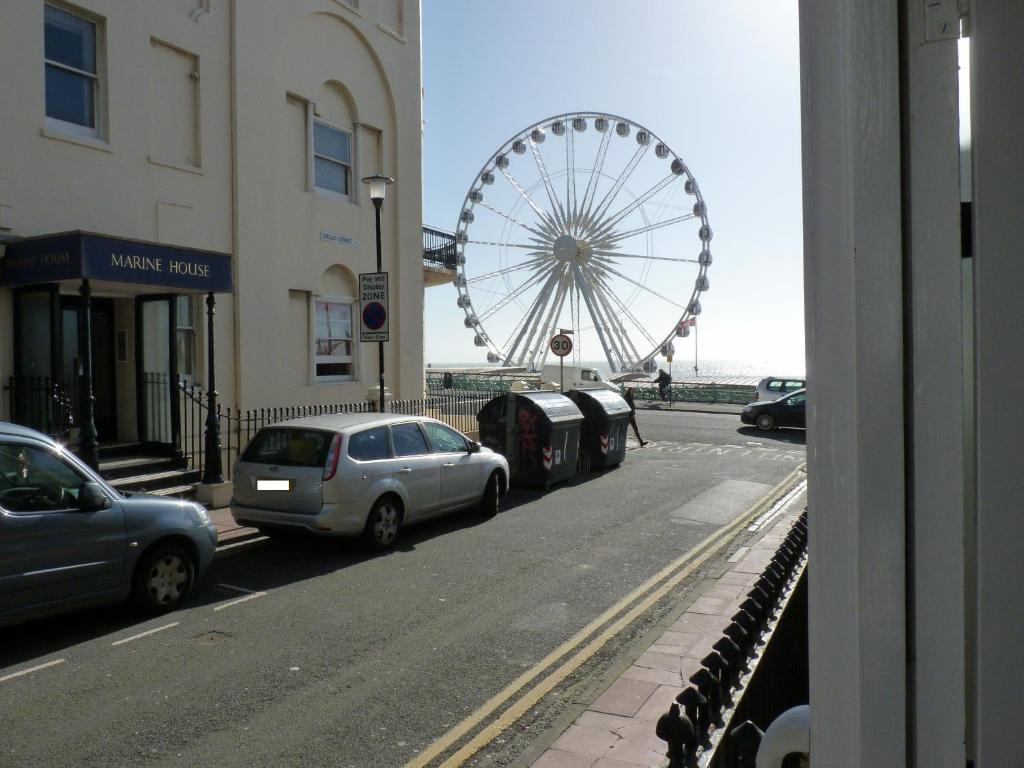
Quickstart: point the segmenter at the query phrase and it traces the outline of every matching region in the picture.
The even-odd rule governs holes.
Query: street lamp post
[[[375,207],[376,239],[376,268],[378,273],[382,272],[381,221],[381,207],[385,197],[387,186],[394,183],[394,179],[382,175],[379,173],[372,176],[364,177],[361,181],[368,185],[370,197]],[[384,350],[384,341],[378,341],[379,363],[379,412],[384,414],[385,408]]]

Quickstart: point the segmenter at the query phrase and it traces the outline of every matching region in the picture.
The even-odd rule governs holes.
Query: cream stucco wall
[[[422,395],[421,138],[419,0],[382,0],[356,8],[341,0],[132,0],[79,0],[65,7],[100,21],[100,140],[80,140],[48,128],[44,109],[43,0],[0,0],[0,102],[18,109],[5,109],[0,156],[0,241],[80,229],[123,237],[232,253],[235,293],[216,297],[217,384],[224,404],[251,407],[359,400],[377,381],[377,345],[359,345],[356,382],[314,383],[311,368],[310,293],[338,291],[338,274],[355,276],[375,269],[374,210],[357,179],[379,171],[397,178],[384,205],[382,220],[384,267],[391,275],[391,343],[387,345],[387,385],[402,398]],[[351,127],[356,137],[353,202],[307,188],[306,102],[313,103],[324,118]],[[0,287],[0,381],[13,374],[12,293]],[[188,111],[188,89],[175,77],[194,60],[197,67],[195,114],[176,126],[168,116]],[[197,372],[205,382],[205,317],[197,317]],[[134,337],[129,299],[119,303],[115,323]],[[358,241],[357,247],[321,240],[320,232],[342,233]],[[122,388],[132,377],[118,376]]]
[[[240,340],[239,363],[243,370],[241,400],[246,403],[349,401],[363,397],[378,375],[376,345],[356,345],[356,381],[316,384],[310,368],[309,296],[318,292],[356,294],[358,273],[376,271],[374,208],[357,179],[378,172],[397,178],[382,208],[383,269],[390,273],[390,319],[392,342],[386,345],[386,385],[401,398],[422,395],[422,269],[420,147],[421,134],[419,13],[418,2],[389,0],[402,10],[403,27],[416,33],[404,38],[392,33],[383,23],[397,15],[387,1],[365,4],[361,12],[338,0],[307,0],[282,4],[237,4],[235,14],[235,38],[247,43],[236,48],[237,114],[238,275]],[[310,188],[307,172],[307,108],[323,119],[354,132],[355,149],[350,200]],[[351,277],[346,291],[324,281],[324,274],[338,265]],[[354,246],[320,238],[322,232],[341,234],[358,242]]]

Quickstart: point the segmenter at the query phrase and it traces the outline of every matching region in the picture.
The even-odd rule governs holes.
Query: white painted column
[[[1024,380],[1024,165],[1024,40],[1024,4],[1016,0],[971,0],[971,68],[975,286],[976,458],[977,629],[976,640],[977,690],[975,694],[977,768],[1024,765],[1024,740],[1021,733],[1021,699],[1024,688],[1024,665],[1019,650],[1024,634],[1024,455],[1019,407]]]
[[[924,1],[903,3],[905,60],[903,107],[905,286],[907,364],[905,389],[907,400],[908,571],[912,574],[908,588],[907,620],[910,648],[908,660],[909,764],[921,768],[963,768],[965,762],[964,439],[964,421],[961,313],[960,191],[956,22],[952,21],[952,39],[926,41]]]
[[[814,764],[836,768],[904,765],[907,747],[906,688],[905,561],[902,256],[897,5],[887,0],[800,0],[800,26],[802,71],[805,295],[809,386],[808,443],[810,554],[809,567],[811,748]]]

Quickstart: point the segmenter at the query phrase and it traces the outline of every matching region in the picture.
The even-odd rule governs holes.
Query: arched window
[[[312,295],[310,308],[312,347],[311,353],[313,380],[319,382],[353,381],[357,376],[354,332],[355,320],[355,293],[350,272],[339,266],[332,266],[322,275],[320,291]]]
[[[323,86],[310,116],[311,125],[312,184],[318,189],[324,190],[353,199],[354,138],[353,129],[353,109],[347,92],[337,83],[329,82]]]

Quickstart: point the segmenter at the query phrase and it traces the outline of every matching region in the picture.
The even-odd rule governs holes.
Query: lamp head
[[[384,200],[387,186],[394,183],[394,179],[382,175],[378,173],[372,176],[364,177],[361,181],[369,186],[369,194],[372,201],[379,202]]]

